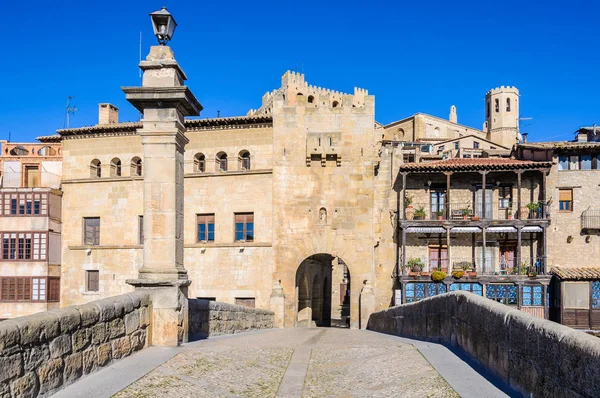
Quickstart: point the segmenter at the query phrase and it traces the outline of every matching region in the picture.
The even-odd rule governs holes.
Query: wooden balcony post
[[[481,219],[486,219],[486,176],[488,172],[487,171],[483,171],[479,173],[483,174],[482,175],[482,210]]]
[[[402,275],[405,276],[407,275],[406,268],[406,228],[402,228]]]
[[[541,216],[542,214],[542,219],[546,219],[546,215],[547,211],[546,206],[547,201],[546,196],[546,189],[547,181],[546,179],[547,175],[547,171],[548,170],[545,169],[541,170],[542,175],[541,186],[541,193],[542,209]]]
[[[482,226],[482,252],[483,250],[482,257],[482,273],[485,274],[487,261],[486,260],[486,249],[487,245],[486,238],[486,228]],[[485,178],[485,173],[484,175],[484,180]]]
[[[517,227],[517,241],[516,254],[517,266],[519,271],[519,275],[520,275],[521,269],[521,255],[522,235],[522,228],[519,224]]]
[[[402,196],[401,200],[402,206],[402,219],[406,221],[406,187],[407,173],[403,172],[402,175]]]
[[[522,174],[523,170],[518,170],[516,171],[517,175],[517,208],[516,215],[515,219],[521,219],[521,200]]]
[[[446,218],[447,220],[451,219],[451,213],[450,215],[451,210],[450,201],[450,190],[451,178],[452,172],[445,172],[446,178],[446,198],[445,196]]]

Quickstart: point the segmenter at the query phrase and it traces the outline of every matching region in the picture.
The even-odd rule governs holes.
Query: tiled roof
[[[186,119],[185,124],[186,128],[191,130],[201,128],[206,128],[222,126],[232,126],[256,124],[268,123],[272,123],[272,116],[266,115],[248,116],[230,117],[216,118],[194,119]],[[134,131],[142,127],[142,122],[123,122],[123,123],[96,125],[77,128],[56,130],[60,136],[82,135],[96,133],[123,132]]]
[[[427,171],[450,171],[463,172],[485,170],[509,170],[532,169],[551,168],[552,162],[542,162],[500,158],[452,158],[447,160],[423,163],[407,163],[399,166],[399,171],[429,172]]]
[[[52,135],[35,137],[37,138],[35,139],[41,142],[58,142],[61,140],[61,136],[58,134],[54,134]]]
[[[586,142],[564,141],[555,141],[553,142],[531,142],[519,144],[518,145],[519,148],[532,149],[587,149],[600,148],[600,142]]]
[[[551,273],[552,274],[563,280],[587,280],[600,279],[600,267],[591,267],[587,268],[581,267],[572,267],[556,266],[552,268]]]

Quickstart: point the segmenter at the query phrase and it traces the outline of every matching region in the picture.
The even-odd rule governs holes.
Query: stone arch
[[[298,326],[303,326],[305,322],[307,327],[311,318],[310,297],[308,280],[305,272],[302,272],[297,278],[296,284],[297,288],[298,303],[297,310],[297,316]]]
[[[90,177],[93,178],[101,178],[101,161],[98,159],[93,159],[90,163]]]
[[[399,128],[397,131],[397,132],[394,137],[394,140],[397,141],[403,140],[405,136],[405,132],[403,128]]]
[[[224,171],[224,172],[228,170],[228,158],[227,153],[223,152],[218,152],[215,158],[215,161],[217,165],[217,170],[220,171]]]
[[[313,95],[309,95],[307,100],[309,104],[310,103],[313,103],[314,101],[314,97]]]
[[[244,149],[239,152],[238,157],[238,169],[241,170],[250,170],[251,168],[251,155],[249,151]]]
[[[142,160],[139,156],[135,156],[131,159],[130,168],[130,175],[133,176],[142,176],[143,169],[142,164]]]
[[[10,150],[10,155],[15,156],[25,156],[29,155],[29,150],[22,146],[16,146]]]
[[[196,153],[194,157],[194,172],[205,172],[206,170],[206,158],[204,154],[202,153]]]
[[[322,225],[326,225],[327,223],[327,211],[325,207],[321,207],[319,211],[319,224]]]
[[[122,164],[120,159],[118,158],[114,158],[111,160],[110,167],[110,173],[111,177],[118,177],[122,175]]]
[[[44,146],[37,151],[39,152],[37,152],[39,156],[56,156],[57,152],[55,148],[51,148],[53,147],[46,145],[48,146]]]
[[[337,101],[333,101],[332,106],[333,108],[337,108],[339,106],[339,102]]]

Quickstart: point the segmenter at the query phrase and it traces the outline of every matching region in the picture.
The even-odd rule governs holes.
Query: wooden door
[[[511,272],[515,265],[515,259],[516,245],[513,243],[500,243],[500,269],[501,273],[505,274]]]
[[[429,249],[429,263],[430,271],[432,271],[439,267],[445,272],[447,272],[448,266],[448,254],[447,247],[431,246]]]

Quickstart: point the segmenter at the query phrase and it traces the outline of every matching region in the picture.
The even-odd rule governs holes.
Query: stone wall
[[[189,327],[188,329],[190,341],[217,335],[230,334],[253,330],[273,328],[274,318],[274,313],[270,311],[213,301],[194,299],[190,299],[188,303],[189,317]]]
[[[458,347],[514,388],[531,397],[600,397],[600,385],[597,381],[600,375],[600,339],[553,322],[539,319],[496,302],[465,292],[453,292],[426,299],[417,303],[407,304],[372,314],[368,323],[368,329],[383,333],[438,342]]]
[[[69,307],[0,322],[0,396],[47,396],[76,381],[81,377],[145,347],[148,339],[151,306],[148,293],[134,292],[97,301],[80,306]]]

